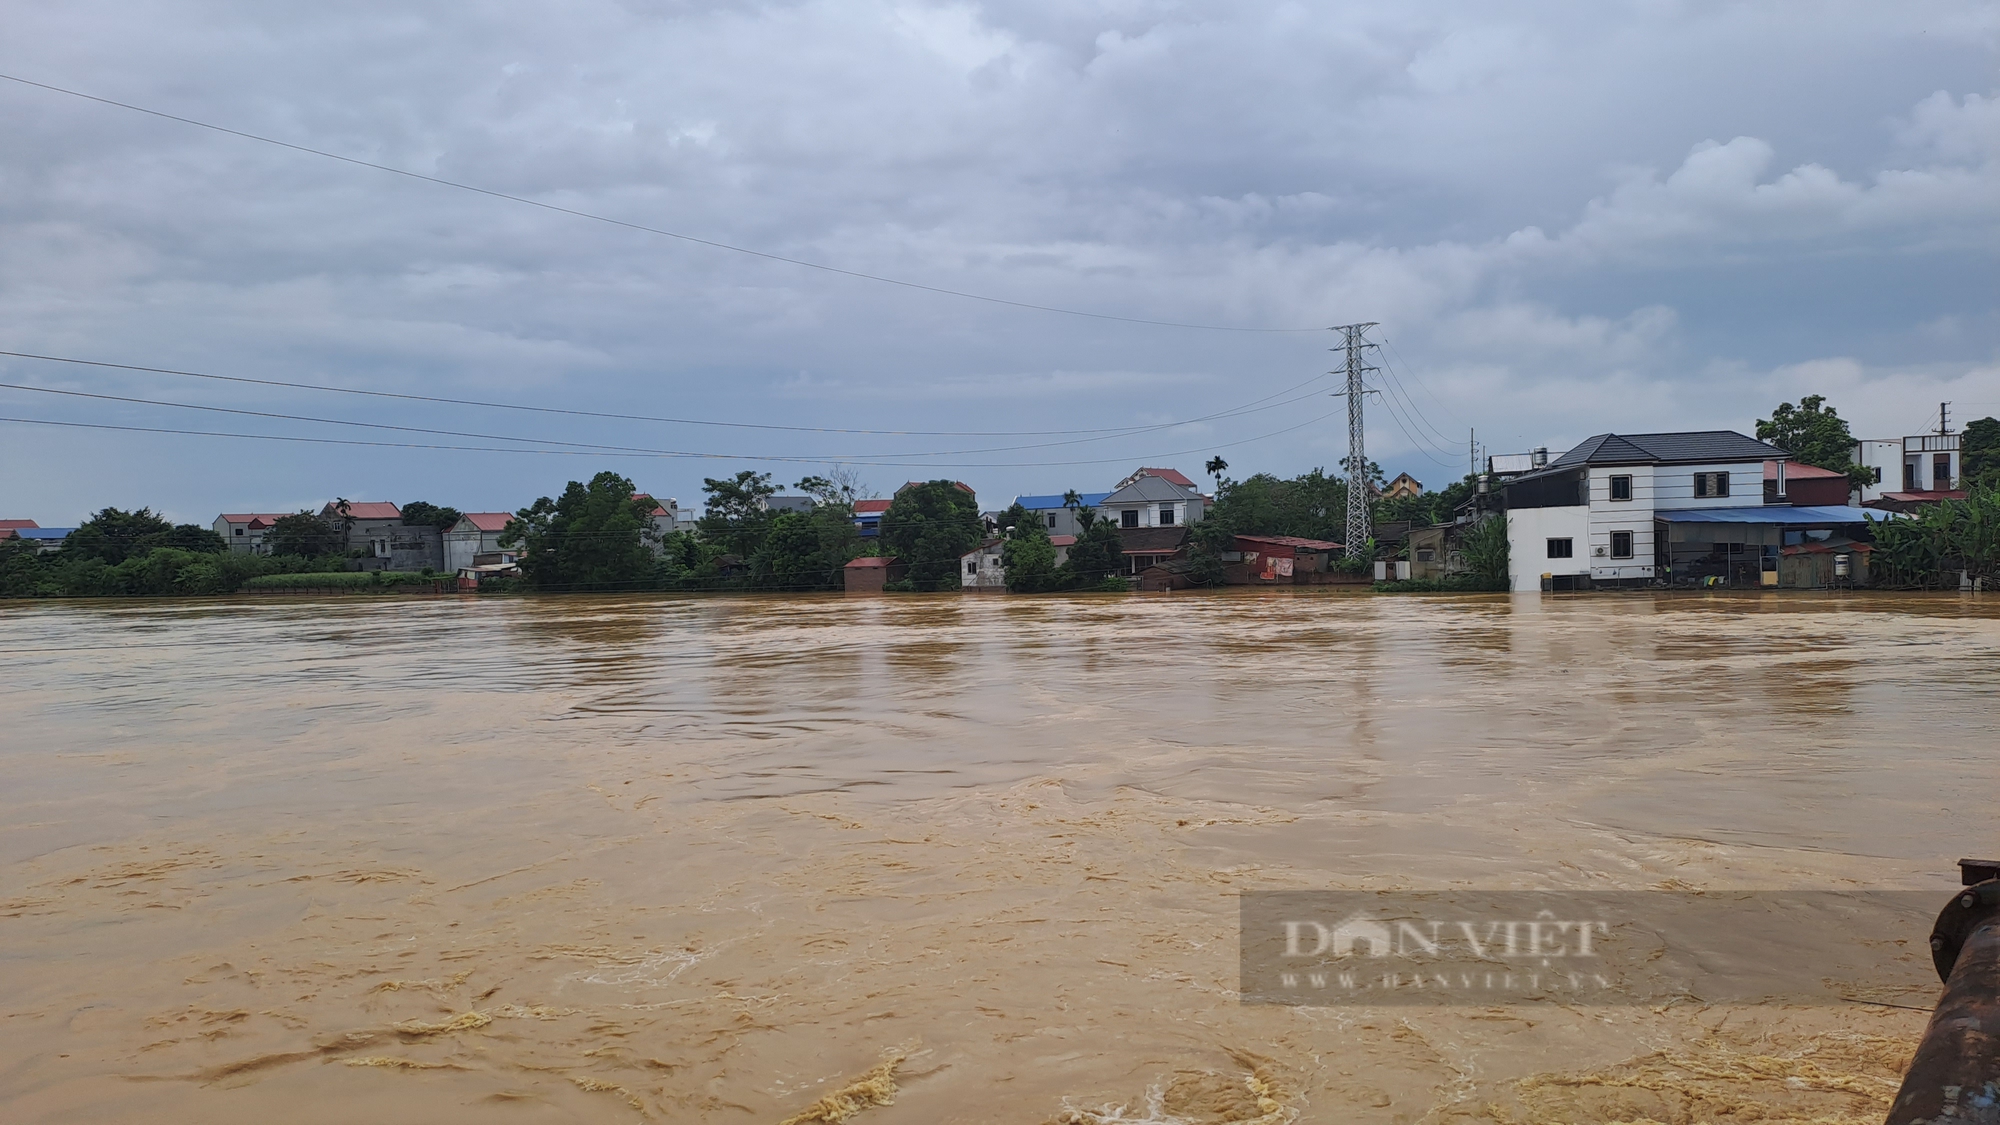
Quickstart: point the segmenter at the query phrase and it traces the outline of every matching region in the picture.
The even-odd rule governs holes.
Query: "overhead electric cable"
[[[348,419],[342,419],[142,398],[130,396],[0,382],[0,388],[56,395],[328,425],[342,425],[441,436],[540,444],[625,453],[667,454],[679,456],[732,457],[753,460],[799,460],[789,457],[706,453],[570,441],[518,435],[498,435]],[[1112,439],[1104,438],[1072,439],[1068,441],[970,449],[848,454],[829,454],[807,460],[816,463],[828,460],[858,464],[872,464],[884,457],[917,458],[955,457],[996,452],[1009,452]],[[1251,410],[1237,411],[1235,416],[1278,407],[1317,396],[1315,391],[1292,399]]]
[[[1123,316],[1014,300],[859,271],[758,250],[642,224],[340,154],[0,72],[0,79],[228,135],[408,178],[694,244],[838,275],[937,294],[1035,311],[1141,325],[1198,330],[1270,334],[1320,332],[1325,328],[1274,328],[1218,325]]]
[[[1409,392],[1386,366],[1385,362],[1382,381],[1387,399],[1393,403],[1400,400],[1405,417],[1409,418],[1416,430],[1411,440],[1420,442],[1434,451],[1453,456],[1423,431],[1427,425],[1432,434],[1443,435],[1435,426],[1428,423],[1428,419],[1423,418]]]
[[[995,431],[951,431],[887,430],[732,422],[558,408],[362,389],[310,383],[217,374],[5,350],[0,350],[1,356],[139,372],[174,375],[209,380],[485,408],[622,420],[776,431],[895,436],[983,437],[1103,434],[1116,436],[1156,431],[1233,416],[1328,377],[1327,372],[1227,411],[1193,418],[1143,426],[1064,430]]]
[[[1413,366],[1400,353],[1391,340],[1384,336],[1383,341],[1386,346],[1405,367],[1410,369],[1411,376],[1416,380],[1421,388],[1449,414],[1460,423],[1470,426],[1469,422],[1453,410],[1449,403],[1432,391],[1416,372]]]
[[[1384,395],[1382,401],[1399,430],[1410,440],[1413,450],[1420,455],[1436,464],[1448,469],[1453,466],[1445,462],[1438,461],[1418,438],[1412,434],[1400,415],[1393,396]]]
[[[1057,462],[945,463],[856,462],[832,458],[747,456],[732,454],[661,452],[621,452],[614,455],[654,458],[684,458],[764,462],[768,461],[834,465],[859,464],[865,467],[896,467],[926,469],[1069,467],[1108,464],[1129,464],[1135,460],[1156,460],[1238,447],[1307,428],[1340,412],[1333,411],[1269,433],[1190,449],[1149,453],[1135,456]],[[606,456],[615,454],[601,450],[471,446],[392,442],[286,435],[251,434],[12,417],[0,417],[0,423],[22,424],[115,431],[384,448],[536,454],[566,456]]]

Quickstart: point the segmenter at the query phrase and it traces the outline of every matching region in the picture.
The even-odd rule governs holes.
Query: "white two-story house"
[[[1783,470],[1790,453],[1732,430],[1593,436],[1539,470],[1511,480],[1504,488],[1508,522],[1510,587],[1517,592],[1650,582],[1663,578],[1679,556],[1719,557],[1726,576],[1740,548],[1753,567],[1761,564],[1765,546],[1782,546],[1782,533],[1771,527],[1860,521],[1854,509],[1766,509],[1765,462],[1776,462],[1775,505],[1786,505]]]

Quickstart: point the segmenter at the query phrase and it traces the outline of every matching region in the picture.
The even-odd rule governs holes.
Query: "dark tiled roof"
[[[1777,447],[1734,431],[1723,430],[1640,434],[1600,434],[1587,439],[1550,464],[1548,469],[1557,470],[1588,465],[1718,463],[1787,458],[1792,455]]]
[[[1120,529],[1120,536],[1124,553],[1129,554],[1169,554],[1181,548],[1188,533],[1184,526],[1150,528]]]

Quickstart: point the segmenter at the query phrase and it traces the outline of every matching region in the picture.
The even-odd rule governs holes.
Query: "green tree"
[[[1968,489],[1975,487],[2000,488],[2000,419],[1987,417],[1973,421],[1966,426],[1961,437],[1961,476],[1964,488]]]
[[[1123,571],[1125,560],[1122,541],[1118,529],[1108,520],[1095,518],[1094,513],[1087,519],[1079,512],[1080,532],[1069,550],[1068,559],[1059,570],[1060,583],[1069,588],[1086,589],[1098,586]]]
[[[1824,395],[1807,395],[1795,406],[1787,401],[1778,405],[1770,418],[1759,420],[1755,428],[1756,437],[1787,451],[1802,463],[1847,474],[1858,481],[1864,473],[1852,461],[1855,442],[1848,425],[1832,407],[1825,406]]]
[[[1469,475],[1438,491],[1411,496],[1377,499],[1371,507],[1371,520],[1375,523],[1406,520],[1417,523],[1434,525],[1453,521],[1458,506],[1476,493],[1478,477]]]
[[[65,542],[62,553],[74,559],[95,559],[114,566],[134,556],[142,556],[156,548],[168,547],[203,553],[225,552],[227,544],[210,529],[191,524],[175,525],[145,507],[131,512],[108,507],[97,513],[72,533]]]
[[[912,589],[922,591],[958,589],[960,559],[983,541],[984,529],[974,496],[950,480],[935,480],[906,486],[893,499],[880,524],[880,538],[887,551],[908,566],[907,579]]]
[[[522,544],[522,575],[529,586],[544,590],[610,590],[638,588],[650,584],[656,560],[646,541],[654,501],[635,499],[632,481],[608,470],[597,474],[586,484],[571,480],[559,499],[542,498],[517,512],[500,539],[501,545]]]
[[[1458,544],[1470,573],[1484,588],[1503,591],[1508,588],[1509,549],[1506,517],[1497,513],[1489,513],[1464,531]]]
[[[775,588],[807,590],[840,588],[844,564],[858,554],[859,538],[849,503],[835,499],[818,505],[810,512],[782,512],[770,521],[763,541],[751,562],[752,579],[756,584]]]
[[[1040,513],[1030,512],[1017,503],[1001,514],[999,522],[1006,539],[1002,547],[1002,560],[1010,592],[1029,593],[1045,592],[1057,588],[1058,580],[1055,551]]]
[[[708,495],[704,515],[696,522],[704,536],[725,547],[727,551],[747,559],[754,555],[762,544],[773,517],[767,506],[768,499],[777,492],[769,474],[744,470],[727,479],[704,479],[703,488]]]
[[[319,557],[340,553],[344,545],[344,536],[329,522],[308,510],[278,518],[264,539],[271,555],[278,556]]]
[[[402,522],[407,526],[431,526],[443,530],[449,530],[461,517],[462,513],[452,507],[434,505],[424,501],[412,501],[400,507]]]

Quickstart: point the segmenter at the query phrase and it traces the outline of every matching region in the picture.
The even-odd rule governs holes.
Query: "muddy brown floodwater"
[[[10,604],[0,615],[0,1100],[7,1122],[960,1122],[1879,1121],[1925,1013],[1881,1004],[1394,1008],[1254,1006],[1237,1002],[1237,894],[1256,889],[1926,889],[1949,895],[1956,857],[1997,851],[1993,713],[2000,672],[2000,604],[1988,596],[1403,598],[1305,591],[1125,598],[585,598]],[[1923,932],[1880,952],[1915,1007],[1931,1000]]]

